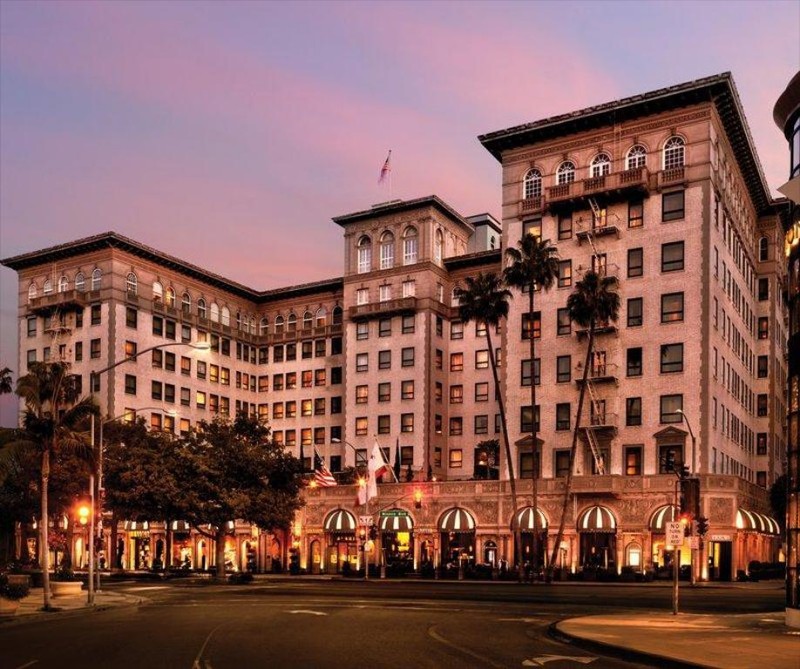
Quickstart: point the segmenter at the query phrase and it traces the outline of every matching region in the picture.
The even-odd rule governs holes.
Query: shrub
[[[228,577],[228,583],[236,585],[242,585],[251,583],[253,580],[253,575],[248,572],[233,572]]]
[[[29,594],[30,588],[27,582],[16,582],[10,583],[8,577],[3,573],[0,577],[0,597],[7,600],[16,601],[23,599]]]

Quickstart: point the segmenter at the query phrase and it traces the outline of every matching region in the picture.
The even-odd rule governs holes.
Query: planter
[[[80,595],[82,590],[83,584],[81,581],[53,581],[50,583],[51,595],[53,598]]]
[[[6,578],[10,585],[20,585],[27,586],[29,589],[31,586],[30,579],[29,575],[25,574],[7,574]]]
[[[10,600],[0,597],[0,618],[15,616],[18,608],[19,608],[19,600]]]

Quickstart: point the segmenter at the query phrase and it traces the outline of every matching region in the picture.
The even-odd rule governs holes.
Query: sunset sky
[[[389,190],[376,182],[388,149],[392,149],[392,197],[407,198],[435,193],[464,214],[500,211],[500,167],[475,138],[486,132],[725,71],[733,73],[772,192],[788,178],[788,146],[771,119],[774,102],[800,65],[800,2],[302,2],[284,3],[136,2],[10,2],[0,2],[0,257],[7,257],[111,229],[260,290],[342,274],[342,230],[329,219],[389,199]],[[17,289],[14,271],[0,269],[0,366],[17,367]],[[0,416],[3,425],[15,423],[15,410],[6,397]]]

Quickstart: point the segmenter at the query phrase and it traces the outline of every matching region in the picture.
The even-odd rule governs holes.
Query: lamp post
[[[365,526],[365,535],[363,543],[361,545],[365,570],[365,580],[369,580],[369,566],[366,549],[367,541],[367,533],[368,529]],[[332,438],[330,443],[343,443],[352,449],[355,455],[354,464],[357,466],[358,449],[347,441],[336,438]],[[364,500],[365,498],[363,513],[365,517],[369,515],[368,508],[369,502],[369,498],[365,489],[364,491]],[[367,485],[367,481],[364,477],[359,477],[357,483],[360,488],[365,488]],[[357,548],[357,553],[359,552],[360,534],[360,529],[356,531]]]
[[[696,440],[695,435],[688,417],[681,408],[677,411],[681,416],[687,427],[689,432],[692,444],[690,473],[693,478],[696,474]],[[696,586],[695,563],[695,549],[690,547],[690,586]],[[692,518],[694,515],[694,509],[692,509]],[[699,495],[699,483],[698,485],[698,497]],[[692,539],[695,536],[693,532]],[[699,498],[698,503],[699,506]],[[694,523],[693,528],[694,531]]]
[[[98,454],[97,471],[97,501],[95,497],[95,472],[91,472],[89,484],[90,491],[89,568],[87,594],[87,603],[93,606],[95,597],[95,544],[95,525],[98,515],[102,523],[103,461],[102,436],[102,423],[101,421],[100,449]],[[172,347],[183,346],[203,351],[209,350],[211,345],[207,342],[196,343],[186,342],[168,342],[162,344],[154,345],[137,352],[132,355],[126,355],[123,359],[96,371],[90,371],[89,377],[90,395],[93,399],[96,380],[102,375],[127,362],[133,361],[143,354],[156,350]],[[94,414],[92,414],[91,423],[91,445],[93,453],[96,447],[95,438],[95,423]],[[97,589],[99,590],[99,573]]]

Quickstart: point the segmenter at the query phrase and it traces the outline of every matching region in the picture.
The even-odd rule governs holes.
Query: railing
[[[520,209],[521,213],[531,213],[540,211],[543,207],[543,197],[541,196],[537,196],[521,200],[520,205]]]
[[[373,302],[366,304],[350,307],[349,314],[351,319],[364,319],[379,315],[385,315],[395,313],[412,312],[416,310],[417,306],[417,302],[415,297],[408,297],[379,302]]]
[[[547,204],[550,204],[589,197],[602,193],[608,193],[632,189],[649,190],[649,173],[646,167],[639,167],[619,172],[615,172],[570,183],[549,187],[547,191]]]
[[[87,293],[75,290],[56,292],[39,296],[28,301],[28,311],[36,313],[43,312],[48,312],[54,309],[81,309],[88,303]]]
[[[682,166],[663,170],[659,173],[659,186],[670,185],[670,184],[681,183],[685,181],[685,167]]]

